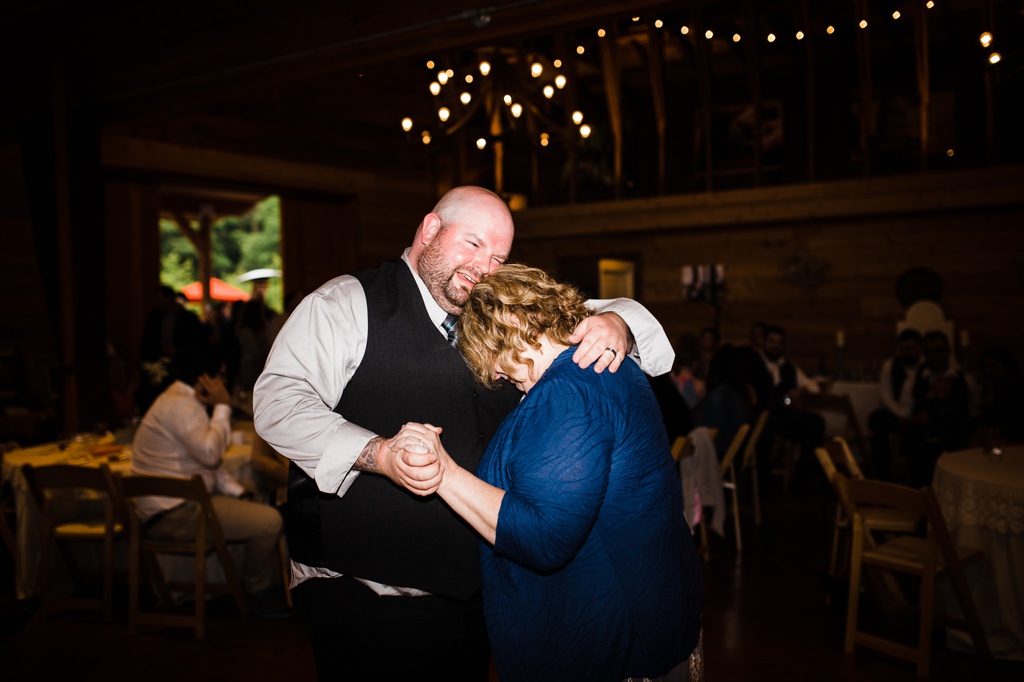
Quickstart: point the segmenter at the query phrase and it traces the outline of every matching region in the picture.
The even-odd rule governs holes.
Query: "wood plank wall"
[[[745,344],[753,321],[780,322],[789,331],[789,355],[813,372],[823,363],[834,373],[840,360],[836,347],[837,330],[844,330],[846,346],[841,359],[847,373],[871,373],[892,351],[897,321],[905,315],[896,293],[898,277],[911,267],[929,268],[941,278],[943,292],[940,303],[957,330],[954,341],[960,362],[972,369],[981,350],[992,344],[1007,344],[1024,363],[1024,200],[1020,167],[985,171],[728,192],[718,194],[525,211],[516,214],[517,233],[513,257],[557,274],[560,263],[586,257],[635,259],[639,266],[638,298],[659,318],[672,340],[715,322],[715,310],[707,303],[686,301],[681,283],[681,265],[720,262],[726,267],[727,290],[720,317],[722,340]],[[806,255],[828,266],[823,283],[811,291],[784,280],[787,259]],[[967,348],[961,346],[959,330],[967,330]]]

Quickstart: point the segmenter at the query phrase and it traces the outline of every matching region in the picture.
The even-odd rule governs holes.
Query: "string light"
[[[460,94],[460,101],[465,105],[469,104],[472,98],[471,94],[467,91]]]
[[[605,37],[606,33],[604,29],[602,28],[597,30],[597,35],[600,39],[601,38]]]
[[[407,132],[410,131],[413,126],[413,122],[411,118],[407,117],[402,119],[401,124],[403,130]]]
[[[557,68],[561,68],[563,62],[559,59],[555,59],[553,62],[553,66],[557,69]]]
[[[955,153],[953,149],[948,149],[946,152],[947,157],[953,157]]]
[[[931,9],[934,7],[934,3],[932,0],[928,0],[928,2],[926,2],[926,8]]]
[[[712,39],[714,35],[712,30],[708,29],[705,34],[706,39],[710,40],[711,39]]]
[[[683,35],[687,35],[689,33],[689,29],[688,26],[683,25],[680,29],[680,33]]]
[[[437,74],[437,80],[441,85],[445,85],[448,81],[449,77],[446,71],[442,71]]]
[[[990,46],[994,39],[991,33],[986,31],[981,34],[979,38],[981,46],[985,48]]]
[[[869,23],[865,20],[861,20],[858,26],[862,29],[866,29]]]
[[[591,133],[591,127],[586,124],[580,126],[579,131],[583,138],[588,138]]]
[[[506,105],[511,105],[512,103],[512,99],[511,95],[507,94],[503,95],[503,100]]]
[[[555,79],[555,84],[558,89],[563,89],[566,84],[567,80],[565,76],[560,73]]]
[[[448,69],[447,69],[445,73],[447,74],[448,78],[453,78],[454,76],[454,70],[450,68]]]
[[[428,60],[426,63],[426,67],[431,70],[433,70],[435,66],[435,62],[432,60]]]
[[[485,138],[478,138],[476,141],[476,145],[478,149],[483,150],[486,146],[487,142]]]
[[[655,21],[655,27],[660,29],[664,25],[662,20],[658,19],[656,20]]]
[[[486,61],[482,61],[479,66],[479,68],[481,75],[486,76],[488,75],[491,69],[490,63]]]
[[[435,96],[440,93],[441,87],[438,82],[435,81],[430,83],[429,87],[429,91]]]
[[[992,64],[996,64],[1001,61],[1001,54],[998,52],[994,52],[989,55],[989,62]]]
[[[572,113],[572,119],[575,125],[579,125],[583,120],[583,112],[577,110]]]
[[[736,33],[738,34],[734,34],[732,38],[733,42],[740,42],[741,38],[740,34]]]
[[[471,84],[474,80],[472,74],[467,74],[465,77],[465,81],[467,84]]]
[[[901,14],[898,10],[893,12],[892,16],[894,20],[898,20],[900,18]]]
[[[797,40],[801,40],[805,37],[803,36],[805,35],[803,31],[798,31],[795,36]]]
[[[446,107],[441,107],[438,112],[439,119],[443,122],[447,121],[450,115],[450,110]]]
[[[549,142],[549,134],[547,133],[541,133],[540,138],[540,145],[545,147],[548,146]]]
[[[553,98],[554,91],[554,87],[550,84],[544,86],[543,91],[544,96],[549,99]]]
[[[518,118],[522,115],[523,109],[522,105],[518,103],[513,103],[510,110],[514,118]]]
[[[632,21],[634,22],[638,22],[640,18],[640,17],[636,16],[638,17],[632,17]]]
[[[534,62],[531,66],[531,74],[534,78],[538,78],[543,72],[543,65],[539,62]]]
[[[429,144],[431,141],[431,137],[428,131],[423,131],[421,134],[421,139],[424,145]]]
[[[579,56],[580,55],[584,54],[585,50],[584,46],[580,45],[576,47],[576,51]]]
[[[831,25],[829,25],[826,30],[826,32],[830,35],[834,33],[835,31],[834,27]]]
[[[775,34],[771,33],[767,35],[767,40],[770,44],[771,43],[775,42],[776,38]]]

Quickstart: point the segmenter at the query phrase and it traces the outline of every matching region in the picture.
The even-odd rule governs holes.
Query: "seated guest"
[[[1024,375],[1012,353],[1004,346],[994,346],[985,350],[980,357],[982,391],[981,400],[981,429],[985,430],[984,439],[995,442],[1011,442],[1016,443],[1024,441]]]
[[[914,408],[903,434],[902,448],[906,454],[908,486],[921,487],[930,484],[935,462],[941,453],[964,448],[967,442],[969,423],[969,392],[967,383],[962,371],[953,366],[949,340],[942,331],[928,331],[923,338],[924,363],[915,377],[913,388]]]
[[[283,527],[281,515],[272,507],[243,499],[250,496],[244,487],[222,467],[223,456],[231,439],[230,396],[220,376],[223,369],[223,359],[210,347],[201,347],[191,353],[181,354],[176,358],[177,379],[154,401],[137,429],[132,447],[131,470],[133,474],[187,478],[199,473],[211,495],[211,502],[226,539],[245,543],[245,556],[240,573],[255,616],[284,617],[290,612],[273,588],[276,554]],[[172,539],[192,539],[200,510],[194,504],[171,498],[152,497],[138,499],[137,508],[149,537]],[[207,407],[212,407],[212,419],[207,413]]]
[[[712,360],[709,371],[707,396],[703,403],[702,418],[702,425],[718,430],[714,440],[716,451],[720,456],[724,455],[740,427],[745,423],[752,423],[753,393],[753,388],[745,355],[732,344],[726,343],[719,347]]]
[[[503,682],[556,680],[619,681],[629,678],[655,678],[689,666],[691,653],[698,645],[702,599],[700,562],[682,512],[681,489],[654,395],[638,366],[627,360],[615,374],[584,371],[572,362],[571,331],[590,314],[580,293],[533,268],[508,263],[475,286],[460,316],[458,344],[478,382],[491,388],[502,378],[527,395],[502,423],[475,473],[459,467],[444,449],[438,428],[408,423],[396,438],[396,444],[438,466],[434,491],[486,540],[480,550],[485,616],[497,671]]]
[[[796,468],[797,483],[808,484],[820,473],[814,450],[824,442],[825,421],[822,415],[800,409],[799,402],[804,393],[818,393],[820,389],[817,383],[808,378],[803,371],[785,357],[787,333],[780,325],[769,325],[766,330],[764,345],[759,354],[763,371],[755,372],[754,380],[757,397],[756,410],[769,410],[770,416],[758,445],[759,475],[764,479],[770,471],[773,440],[778,435],[799,445],[800,453]]]
[[[890,435],[899,433],[911,416],[914,408],[913,388],[918,371],[922,364],[922,336],[916,329],[905,329],[899,335],[896,355],[886,360],[882,366],[879,384],[879,396],[882,406],[869,415],[868,424],[872,434],[871,445],[872,459],[878,477],[883,480],[892,480]]]

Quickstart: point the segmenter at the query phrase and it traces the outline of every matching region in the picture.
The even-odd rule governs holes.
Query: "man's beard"
[[[470,292],[463,288],[456,285],[455,280],[456,275],[454,269],[450,269],[443,250],[436,240],[426,246],[420,255],[417,265],[418,272],[433,297],[444,311],[454,314],[460,314]],[[475,272],[469,274],[476,276]]]

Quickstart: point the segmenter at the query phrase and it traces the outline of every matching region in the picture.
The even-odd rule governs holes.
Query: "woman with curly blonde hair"
[[[700,564],[682,511],[680,486],[658,404],[646,378],[634,362],[624,362],[616,374],[585,371],[573,363],[569,334],[590,312],[576,288],[554,281],[539,269],[507,263],[475,286],[460,316],[458,344],[477,380],[489,388],[506,379],[527,395],[502,423],[475,474],[458,467],[441,444],[439,428],[409,423],[398,436],[409,450],[421,446],[437,456],[441,474],[436,493],[483,537],[481,560],[485,614],[496,667],[503,682],[549,680],[611,681],[690,675],[691,654],[698,646],[702,600]]]

